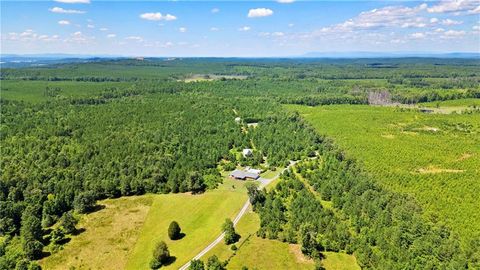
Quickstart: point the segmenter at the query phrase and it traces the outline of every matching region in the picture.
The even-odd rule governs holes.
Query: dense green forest
[[[96,210],[95,200],[148,193],[188,192],[200,193],[222,181],[219,170],[241,164],[270,167],[284,167],[292,160],[311,160],[297,166],[296,172],[286,173],[274,192],[256,194],[254,205],[261,217],[262,225],[259,235],[284,241],[302,243],[302,252],[319,259],[322,251],[330,250],[354,253],[363,267],[377,269],[407,269],[426,265],[433,269],[458,269],[478,265],[478,251],[472,250],[467,254],[447,227],[425,221],[415,199],[383,190],[357,168],[354,161],[344,158],[296,113],[285,110],[281,103],[311,105],[342,104],[369,104],[373,93],[383,93],[385,103],[411,103],[480,97],[479,60],[402,59],[342,60],[216,59],[148,59],[141,61],[124,59],[78,64],[58,64],[44,67],[8,69],[1,69],[1,94],[0,269],[35,269],[36,264],[30,262],[52,253],[67,235],[75,234],[74,214]],[[188,78],[199,74],[220,76],[214,80],[187,82]],[[252,159],[244,159],[234,153],[251,147],[254,152]],[[305,178],[321,196],[322,201],[298,178]],[[333,201],[333,208],[324,207],[322,200]],[[242,75],[247,77],[229,78],[220,75]]]

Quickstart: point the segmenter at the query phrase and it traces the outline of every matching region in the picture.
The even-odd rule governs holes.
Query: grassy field
[[[105,89],[113,87],[125,88],[132,83],[118,82],[101,82],[103,83],[89,82],[63,81],[22,81],[2,80],[0,85],[1,85],[0,93],[2,99],[20,100],[36,103],[46,101],[54,98],[45,95],[45,91],[46,87],[53,88],[59,88],[61,89],[57,96],[66,97],[85,97],[95,95],[100,93]]]
[[[479,107],[480,105],[480,99],[475,99],[471,98],[473,99],[462,99],[450,100],[434,102],[419,103],[418,106],[433,107],[472,107],[474,106]]]
[[[177,194],[160,195],[155,197],[153,204],[142,228],[141,233],[135,245],[133,252],[128,261],[126,269],[149,269],[149,264],[154,246],[157,241],[164,240],[168,245],[171,255],[175,257],[175,262],[161,269],[177,269],[181,266],[186,263],[218,236],[221,232],[221,225],[226,218],[234,218],[247,198],[246,191],[240,184],[234,183],[230,180],[225,180],[225,182],[219,189],[211,191],[201,195]],[[167,229],[171,221],[177,220],[186,236],[179,240],[173,241],[168,238]]]
[[[223,242],[218,245],[203,257],[204,261],[210,256],[214,255],[218,256],[221,261],[230,260],[226,269],[241,269],[244,265],[252,269],[276,269],[280,270],[297,269],[314,269],[314,261],[306,257],[301,253],[300,246],[281,242],[276,240],[263,239],[255,236],[260,226],[259,216],[250,207],[248,211],[236,226],[236,231],[241,237],[238,243],[235,244],[239,250],[235,252]],[[355,270],[360,269],[353,256],[342,253],[326,252],[326,256],[323,262],[327,270]],[[271,190],[281,178],[270,183],[266,188]]]
[[[308,107],[304,106],[286,106],[290,109],[297,111],[313,125],[319,133],[334,139],[335,143],[346,150],[347,155],[356,159],[382,185],[392,190],[413,195],[419,201],[426,211],[426,216],[433,220],[443,221],[459,234],[464,243],[480,232],[480,215],[478,211],[480,188],[480,135],[480,117],[476,115],[442,114],[428,114],[411,111],[402,111],[394,108],[380,107],[339,105],[335,106]],[[455,105],[463,105],[457,101]]]
[[[226,269],[240,269],[244,266],[254,269],[314,269],[314,262],[301,254],[299,245],[290,245],[279,241],[259,238],[255,234],[259,227],[260,223],[258,215],[249,209],[249,212],[241,219],[236,228],[237,233],[242,237],[236,245],[238,249],[235,253],[223,242],[218,245],[207,254],[203,259],[205,260],[210,256],[214,255],[218,256],[220,260],[230,260]]]
[[[358,265],[354,256],[348,255],[343,253],[329,252],[324,252],[325,258],[323,262],[325,269],[330,270],[359,270],[361,269]]]
[[[44,269],[123,269],[134,246],[154,198],[153,194],[135,197],[125,197],[117,199],[100,201],[99,204],[105,206],[105,209],[83,216],[77,228],[86,229],[64,246],[64,249],[44,259],[40,263]]]

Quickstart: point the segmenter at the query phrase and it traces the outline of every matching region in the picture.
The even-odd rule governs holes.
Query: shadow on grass
[[[72,235],[76,236],[81,234],[82,233],[86,231],[86,229],[84,228],[79,228],[75,230],[72,234]]]
[[[180,232],[178,236],[174,239],[171,240],[175,240],[174,241],[183,239],[186,235],[185,233],[181,232]]]
[[[106,206],[104,205],[97,205],[99,204],[96,205],[90,209],[89,210],[87,214],[90,214],[101,210],[106,208]]]
[[[167,266],[174,263],[175,262],[177,258],[174,256],[170,256],[170,257],[166,259],[164,263],[163,262],[162,266]]]
[[[40,255],[37,259],[39,260],[50,256],[51,254],[51,252],[47,251],[42,251]]]

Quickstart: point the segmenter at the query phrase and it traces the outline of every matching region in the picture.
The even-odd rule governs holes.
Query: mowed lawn
[[[216,238],[221,234],[221,227],[226,218],[233,219],[242,207],[247,199],[246,191],[242,183],[235,182],[232,180],[226,179],[224,184],[218,189],[200,195],[178,194],[156,195],[149,213],[146,219],[132,253],[129,257],[126,269],[138,270],[143,269],[150,269],[149,265],[154,247],[157,242],[162,240],[166,242],[169,248],[171,256],[175,257],[174,262],[161,269],[177,269],[181,266],[189,261]],[[167,230],[170,222],[174,220],[177,221],[185,235],[182,239],[173,241],[168,238]]]
[[[98,203],[106,207],[102,210],[83,216],[77,227],[84,231],[75,237],[68,243],[64,247],[64,249],[40,261],[41,266],[45,269],[107,269],[111,270],[124,269],[128,258],[134,246],[154,198],[154,194],[141,196],[125,197],[117,199],[107,199]]]
[[[290,110],[299,112],[319,133],[333,139],[345,151],[346,155],[355,159],[383,186],[389,189],[411,195],[424,207],[427,218],[444,222],[462,239],[464,244],[468,244],[469,240],[480,235],[480,213],[478,209],[480,202],[480,145],[480,118],[478,114],[463,115],[455,114],[430,114],[393,108],[358,105],[340,105],[312,107],[287,105]],[[454,105],[462,105],[462,101],[456,101]],[[467,100],[465,104],[470,104],[472,100]]]

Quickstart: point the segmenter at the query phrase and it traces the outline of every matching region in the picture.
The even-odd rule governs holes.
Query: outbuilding
[[[246,148],[248,149],[243,149],[242,153],[244,157],[251,156],[253,153],[252,149],[250,149]]]
[[[230,177],[235,179],[242,180],[251,179],[255,180],[259,178],[261,176],[257,173],[255,173],[236,169],[230,173]]]

